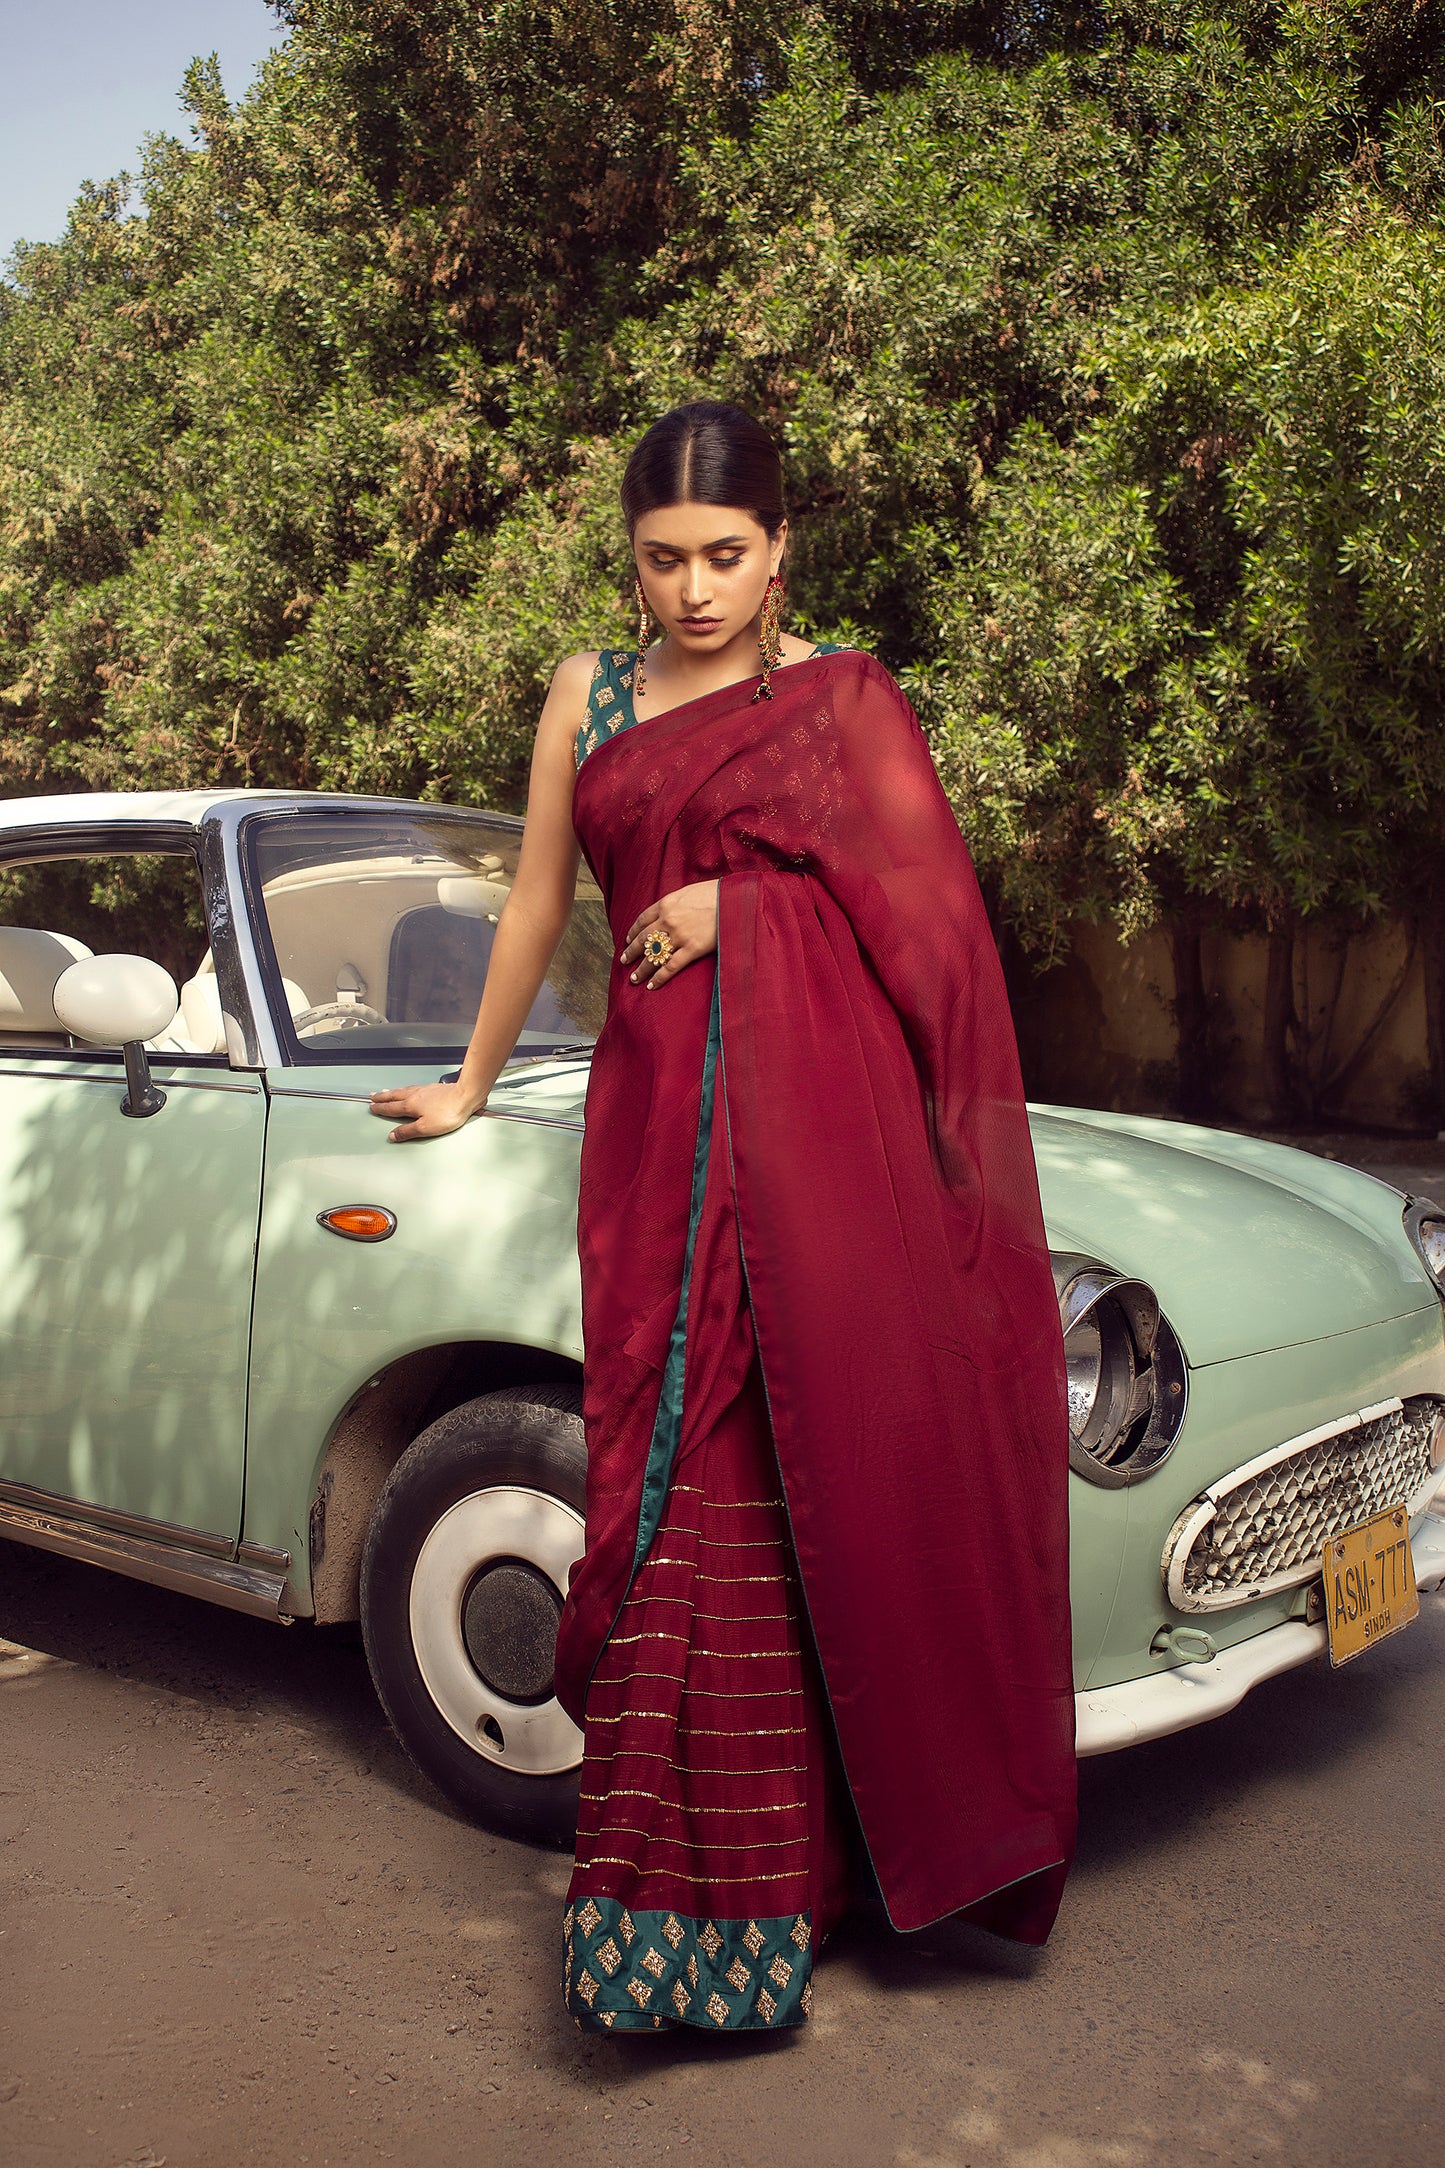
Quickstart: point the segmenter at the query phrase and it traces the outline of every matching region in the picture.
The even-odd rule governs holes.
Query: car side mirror
[[[173,1023],[179,1007],[178,990],[170,974],[154,962],[136,955],[112,954],[89,957],[71,965],[57,977],[51,999],[59,1023],[74,1036],[94,1045],[122,1048],[128,1089],[119,1109],[124,1116],[142,1119],[159,1111],[167,1096],[152,1082],[144,1042],[155,1039]]]

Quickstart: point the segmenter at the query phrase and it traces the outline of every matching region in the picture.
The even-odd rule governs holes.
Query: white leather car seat
[[[224,1054],[227,1050],[218,983],[214,973],[202,970],[179,987],[179,1006],[173,1023],[161,1036],[147,1045],[154,1053]]]
[[[68,1048],[73,1042],[55,1014],[52,997],[57,979],[71,964],[91,958],[93,951],[77,939],[45,930],[0,926],[0,1046],[40,1045]]]
[[[226,1054],[227,1049],[220,994],[211,951],[207,949],[194,975],[179,987],[179,1009],[172,1027],[149,1046],[154,1053]],[[312,1003],[301,987],[285,977],[282,982],[292,1017],[302,1014]]]
[[[0,1047],[25,1045],[67,1048],[74,1043],[55,1015],[52,996],[57,979],[72,963],[90,958],[95,953],[79,939],[38,929],[0,926]],[[180,986],[178,1015],[170,1028],[147,1046],[155,1054],[225,1054],[227,1048],[218,982],[209,948],[193,976]],[[296,982],[283,978],[283,987],[293,1018],[311,1006],[310,998]]]

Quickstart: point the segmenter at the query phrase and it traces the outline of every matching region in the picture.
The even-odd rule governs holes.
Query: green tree
[[[289,0],[290,40],[238,106],[201,62],[184,87],[195,139],[146,145],[133,209],[124,180],[85,192],[60,243],[18,251],[0,301],[0,774],[10,790],[277,781],[518,803],[537,704],[561,652],[625,635],[629,581],[614,492],[631,435],[675,399],[707,391],[751,404],[785,441],[793,490],[795,622],[876,650],[914,692],[1003,928],[1047,958],[1082,915],[1174,928],[1185,1048],[1201,1045],[1196,936],[1208,924],[1268,925],[1285,960],[1295,925],[1409,910],[1439,868],[1439,348],[1445,11],[1439,0],[1206,0],[811,6],[780,0],[583,0],[568,9],[456,0]],[[1300,1025],[1281,995],[1274,1024],[1281,1105],[1314,1087]],[[1445,953],[1435,1010],[1445,1108]]]

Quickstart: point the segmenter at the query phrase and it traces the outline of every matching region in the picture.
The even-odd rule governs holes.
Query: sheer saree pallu
[[[958,1911],[1025,1942],[1047,1937],[1073,1848],[1075,1779],[1067,1567],[1067,1419],[1061,1339],[1010,1016],[972,865],[910,706],[871,658],[843,652],[779,669],[770,704],[732,687],[611,736],[582,761],[573,816],[619,946],[640,910],[685,883],[720,878],[718,951],[652,992],[616,966],[589,1087],[579,1210],[589,1465],[587,1548],[572,1577],[558,1644],[557,1692],[586,1733],[577,1858],[564,1926],[568,2006],[592,2025],[775,2027],[807,2016],[812,1949],[846,1905],[860,1833],[892,1924],[911,1930]]]

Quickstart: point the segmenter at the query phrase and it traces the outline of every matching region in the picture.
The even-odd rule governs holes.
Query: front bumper
[[[1231,1710],[1259,1682],[1324,1655],[1329,1637],[1325,1624],[1289,1620],[1220,1651],[1211,1661],[1183,1666],[1076,1695],[1076,1752],[1081,1759],[1175,1733]],[[1427,1513],[1411,1542],[1416,1578],[1422,1596],[1445,1584],[1445,1521]]]

